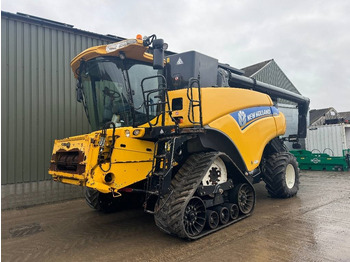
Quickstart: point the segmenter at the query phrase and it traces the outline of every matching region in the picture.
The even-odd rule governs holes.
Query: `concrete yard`
[[[96,212],[88,207],[83,199],[47,205],[43,205],[19,210],[2,211],[2,220],[1,255],[2,261],[168,261],[350,261],[350,172],[302,172],[300,190],[297,196],[291,199],[273,199],[268,196],[263,183],[256,185],[257,199],[255,210],[251,216],[222,230],[196,241],[186,241],[162,233],[155,225],[152,216],[144,213],[142,209],[130,210],[109,214]]]

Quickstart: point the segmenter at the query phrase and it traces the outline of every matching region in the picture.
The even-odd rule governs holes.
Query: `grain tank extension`
[[[284,145],[285,140],[292,141],[298,146],[298,138],[305,137],[306,121],[309,99],[294,93],[242,76],[242,71],[220,63],[216,59],[193,51],[165,56],[164,52],[167,46],[162,40],[153,35],[145,38],[139,37],[107,45],[92,47],[82,52],[72,60],[71,66],[77,81],[77,99],[84,108],[93,132],[55,141],[49,172],[55,181],[86,187],[85,196],[89,206],[100,211],[108,212],[136,202],[142,204],[145,211],[154,215],[155,223],[162,231],[182,238],[196,239],[250,216],[255,206],[255,191],[252,185],[263,180],[270,195],[274,197],[287,198],[296,196],[299,186],[299,170],[295,157],[289,153]],[[283,138],[286,127],[285,118],[273,102],[278,97],[298,103],[299,117],[298,134]]]

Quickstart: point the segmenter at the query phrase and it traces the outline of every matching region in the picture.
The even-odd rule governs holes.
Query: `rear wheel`
[[[266,188],[269,193],[272,197],[283,198],[287,198],[292,197],[297,194],[299,187],[299,173],[298,164],[295,157],[291,154],[287,152],[283,152],[281,153],[277,153],[270,156],[266,163],[264,172],[263,179],[266,184]]]

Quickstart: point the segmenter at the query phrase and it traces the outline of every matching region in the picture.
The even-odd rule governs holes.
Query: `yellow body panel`
[[[272,139],[277,136],[275,121],[274,117],[269,117],[261,119],[249,126],[245,129],[241,130],[239,126],[232,116],[227,115],[216,120],[209,124],[210,127],[220,131],[226,134],[233,142],[237,148],[241,155],[246,165],[248,172],[258,167],[260,163],[264,149],[267,143]]]
[[[268,117],[259,119],[243,130],[240,127],[230,114],[237,111],[249,108],[260,107],[272,107],[273,105],[271,98],[265,94],[249,90],[236,88],[201,88],[202,113],[203,125],[217,130],[226,134],[236,146],[242,157],[247,167],[248,171],[255,169],[260,163],[264,148],[269,141],[275,137],[285,133],[285,116],[281,113]],[[187,97],[187,90],[182,89],[168,92],[170,101],[177,98],[183,98],[183,110],[173,111],[173,117],[183,117],[183,122],[179,127],[189,127],[194,125],[187,119],[190,103]],[[199,110],[197,106],[195,110],[194,120],[199,121]],[[194,99],[198,99],[198,93],[196,89],[193,89]],[[171,126],[171,119],[167,119],[167,124]]]
[[[51,174],[55,180],[65,183],[87,186],[98,190],[105,193],[111,192],[115,192],[119,189],[142,180],[146,178],[152,168],[154,147],[154,143],[147,141],[136,139],[144,134],[144,130],[139,128],[137,129],[142,130],[138,136],[132,136],[133,128],[119,128],[114,131],[117,137],[111,159],[110,171],[108,162],[101,165],[103,169],[102,171],[97,162],[100,148],[99,143],[101,135],[101,131],[94,132],[83,136],[72,137],[55,141],[49,174]],[[61,152],[72,152],[76,149],[85,154],[79,164],[85,166],[84,171],[78,174],[68,170],[60,170],[56,163],[58,162],[56,156]],[[107,173],[112,173],[113,180],[107,184],[104,178]],[[112,137],[112,128],[107,131],[107,137]],[[107,140],[105,145],[106,149],[110,145],[111,140]],[[124,134],[127,129],[132,134],[128,137]]]
[[[211,88],[201,88],[202,111],[203,125],[206,125],[219,118],[235,111],[246,108],[266,105],[267,106],[272,106],[273,104],[271,99],[268,95],[261,93],[245,89],[220,87],[216,88]],[[187,89],[179,89],[181,90],[168,91],[170,103],[171,104],[172,99],[179,98],[183,98],[183,110],[173,111],[173,117],[183,117],[184,122],[180,126],[186,127],[194,125],[187,119],[190,103],[187,97]],[[199,109],[198,106],[195,110],[194,119],[199,122]],[[172,125],[173,123],[170,118],[166,118],[166,125]],[[198,99],[198,92],[195,88],[193,91],[194,95],[194,99]]]

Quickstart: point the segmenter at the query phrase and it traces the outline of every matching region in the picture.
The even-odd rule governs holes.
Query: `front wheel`
[[[108,213],[116,211],[117,209],[121,207],[122,197],[116,198],[113,197],[112,193],[105,194],[91,188],[86,188],[85,191],[85,199],[87,204],[93,209],[104,212]]]
[[[93,209],[107,213],[109,213],[122,210],[122,209],[126,209],[140,207],[144,201],[143,196],[134,193],[128,194],[126,193],[118,197],[114,197],[112,193],[102,193],[94,189],[86,187],[85,192],[85,199],[87,204]]]
[[[266,184],[266,188],[269,193],[272,197],[283,198],[288,198],[292,197],[296,195],[299,189],[299,173],[298,164],[295,157],[291,153],[285,152],[280,153],[276,153],[270,156],[266,163],[263,175],[263,179]]]

